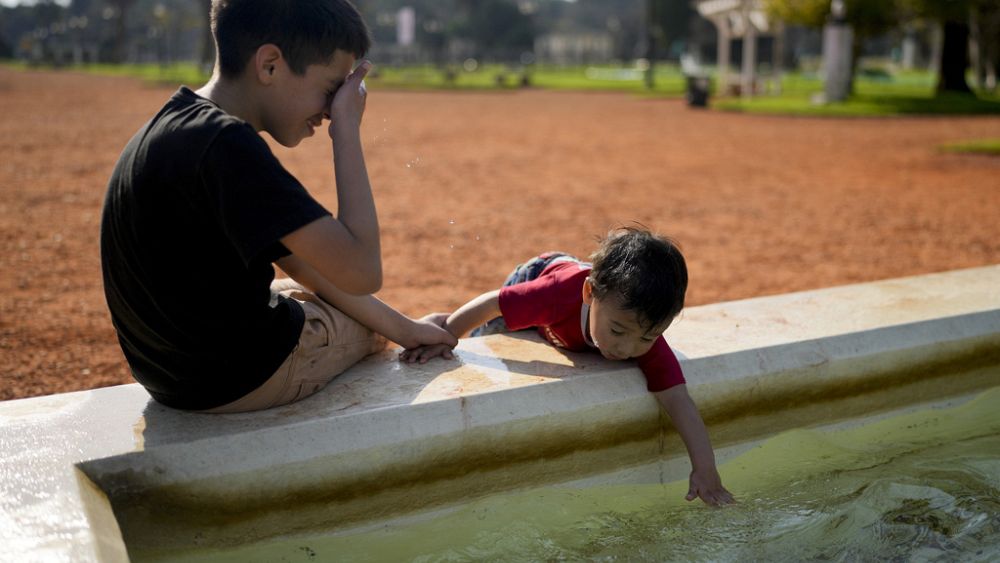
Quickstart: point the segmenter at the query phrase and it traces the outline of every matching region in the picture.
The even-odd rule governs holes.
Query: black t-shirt
[[[180,409],[204,409],[219,406],[240,398],[262,384],[295,348],[305,318],[302,309],[294,300],[279,299],[272,307],[269,286],[274,277],[273,261],[290,253],[278,239],[328,213],[279,162],[253,127],[184,87],[132,138],[122,153],[110,179],[102,216],[101,247],[105,294],[121,347],[135,377],[158,402]]]

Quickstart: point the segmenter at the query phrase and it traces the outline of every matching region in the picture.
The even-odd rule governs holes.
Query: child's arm
[[[373,293],[381,288],[382,279],[379,226],[361,144],[360,126],[365,106],[365,96],[358,88],[371,66],[366,60],[351,74],[337,91],[331,104],[329,133],[332,140],[338,203],[338,218],[325,217],[302,227],[282,238],[281,242],[296,256],[302,259],[328,280],[347,293],[358,295]]]
[[[461,338],[472,330],[497,317],[501,316],[499,305],[499,296],[500,290],[495,290],[483,294],[464,304],[451,314],[444,323],[444,327],[457,338]]]
[[[448,346],[448,350],[457,344],[457,338],[430,320],[413,320],[405,316],[372,295],[357,296],[349,294],[339,289],[303,260],[292,255],[276,261],[282,270],[300,284],[360,323],[406,348],[442,344]]]
[[[687,392],[686,385],[681,384],[659,392],[653,393],[667,412],[683,441],[688,452],[692,467],[689,483],[689,491],[685,499],[689,501],[699,497],[708,504],[715,505],[734,503],[733,495],[723,487],[716,467],[714,454],[706,428],[694,403]]]
[[[496,317],[501,316],[499,305],[499,296],[500,290],[494,290],[481,295],[461,306],[444,320],[440,325],[457,338],[461,338],[473,329]],[[418,348],[405,350],[399,355],[400,359],[408,363],[418,362],[424,363],[437,356],[447,356],[450,352],[450,348],[442,345],[436,346],[422,346]]]

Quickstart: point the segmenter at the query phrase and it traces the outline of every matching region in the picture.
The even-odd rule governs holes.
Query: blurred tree
[[[520,10],[517,4],[509,0],[481,0],[473,2],[463,0],[459,2],[466,19],[459,23],[456,30],[459,34],[473,42],[476,46],[480,57],[489,56],[505,59],[518,58],[523,51],[531,51],[534,46],[535,28],[531,17]]]
[[[676,58],[682,53],[688,40],[692,21],[697,16],[697,12],[692,3],[687,0],[649,0],[651,7],[651,22],[656,29],[657,47],[657,57]]]
[[[4,19],[3,8],[0,8],[0,59],[9,59],[13,57],[13,48],[4,31],[4,24],[3,17]]]
[[[847,22],[854,31],[852,48],[851,77],[849,91],[853,93],[853,81],[864,42],[885,32],[898,25],[900,14],[895,0],[845,0]],[[831,0],[765,0],[765,7],[770,17],[789,23],[821,29],[827,23],[831,10]]]
[[[31,57],[39,56],[52,63],[52,53],[47,44],[52,25],[63,20],[67,12],[65,7],[51,0],[39,0],[32,4],[20,4],[9,8],[4,7],[0,13],[0,35],[9,38],[11,51],[15,49],[30,52]]]
[[[978,2],[975,25],[976,38],[979,49],[976,72],[980,85],[992,91],[996,91],[1000,66],[1000,0]]]
[[[979,16],[978,42],[988,53],[993,54],[1000,32],[996,15],[1000,11],[1000,0],[846,0],[847,19],[855,31],[854,59],[855,65],[863,41],[909,21],[925,19],[937,22],[943,30],[943,41],[940,66],[938,71],[937,92],[971,92],[965,77],[969,64],[970,14]],[[822,27],[830,9],[830,0],[765,0],[770,15],[788,22],[814,27]]]
[[[821,28],[826,22],[831,10],[831,2],[827,0],[806,0],[802,1],[786,0],[766,0],[766,9],[770,17],[790,23],[817,28]]]
[[[211,8],[212,0],[196,0],[204,20],[204,25],[202,29],[200,50],[199,51],[199,64],[204,69],[211,68],[214,63],[216,50],[210,24]]]
[[[969,18],[972,11],[996,6],[999,0],[897,0],[903,13],[911,17],[925,17],[939,22],[943,31],[943,40],[940,66],[938,73],[937,92],[972,93],[966,80],[965,75],[969,65],[969,41],[970,33]],[[995,34],[1000,30],[992,30]]]
[[[111,57],[113,63],[121,63],[125,62],[126,56],[126,49],[128,41],[128,31],[127,26],[128,14],[132,6],[135,4],[136,0],[106,0],[108,4],[115,10],[115,25],[114,42]]]

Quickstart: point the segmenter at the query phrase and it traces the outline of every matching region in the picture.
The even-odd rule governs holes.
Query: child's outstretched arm
[[[689,483],[689,491],[685,499],[690,501],[700,497],[705,503],[718,506],[734,502],[733,496],[722,484],[716,466],[714,454],[706,428],[694,403],[687,392],[686,385],[682,384],[654,393],[660,403],[667,412],[683,441],[688,452],[692,467]]]
[[[499,305],[499,290],[494,290],[480,295],[457,309],[442,322],[441,326],[457,338],[460,338],[475,328],[494,318],[501,316]],[[404,350],[400,355],[400,359],[408,363],[418,362],[425,363],[436,356],[447,356],[451,347],[439,346],[422,346],[417,348]]]
[[[485,293],[464,304],[451,314],[445,322],[444,327],[457,338],[461,338],[477,327],[494,318],[501,316],[499,305],[499,296],[500,290],[494,290]]]
[[[351,295],[337,288],[303,260],[291,255],[278,260],[278,265],[293,279],[363,325],[406,348],[414,348],[422,346],[445,345],[449,350],[457,344],[457,338],[437,324],[427,319],[412,320],[372,295]]]

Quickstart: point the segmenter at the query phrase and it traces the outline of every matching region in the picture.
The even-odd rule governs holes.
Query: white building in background
[[[584,64],[596,62],[605,62],[611,60],[614,55],[614,39],[610,33],[604,32],[582,32],[556,32],[540,36],[535,39],[534,50],[536,61],[540,62],[569,65]]]
[[[405,47],[413,44],[415,40],[416,20],[416,13],[413,7],[406,6],[398,10],[396,17],[397,45]]]

